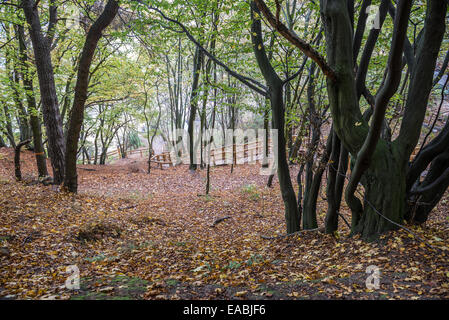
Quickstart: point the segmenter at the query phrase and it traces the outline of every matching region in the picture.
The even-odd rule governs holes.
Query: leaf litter
[[[154,167],[150,175],[145,173],[145,161],[140,162],[141,170],[132,172],[126,164],[101,166],[85,165],[81,167],[95,170],[79,170],[79,193],[75,195],[62,192],[57,187],[33,184],[35,169],[32,152],[23,151],[23,182],[15,182],[13,176],[12,150],[3,148],[0,152],[0,279],[0,299],[445,299],[449,298],[449,228],[447,194],[425,226],[409,228],[437,249],[430,248],[403,230],[387,233],[369,244],[356,237],[348,237],[349,231],[342,221],[338,235],[325,235],[319,231],[309,232],[268,240],[261,237],[285,234],[282,202],[278,184],[269,189],[265,187],[267,177],[259,175],[258,165],[238,165],[231,175],[229,166],[213,167],[211,171],[211,193],[204,195],[206,172],[201,170],[192,174],[186,166],[160,169]],[[367,269],[371,264],[380,269],[380,289],[366,289]],[[80,270],[80,290],[69,290],[65,284],[68,277],[67,267],[74,265]],[[327,202],[320,197],[316,214],[321,226],[324,221]],[[348,208],[344,206],[341,212],[349,218]],[[297,167],[292,167],[292,178],[297,172]]]

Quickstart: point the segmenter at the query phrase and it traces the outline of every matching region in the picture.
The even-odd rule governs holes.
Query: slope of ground
[[[35,163],[31,152],[22,152],[24,182],[14,182],[12,150],[3,148],[0,153],[0,298],[9,299],[264,299],[405,299],[434,299],[449,298],[449,222],[447,218],[447,200],[443,200],[425,227],[411,227],[426,243],[421,242],[402,230],[383,235],[377,242],[365,243],[359,239],[346,237],[348,230],[343,221],[339,235],[333,236],[314,231],[268,240],[260,236],[283,235],[285,230],[281,197],[277,182],[271,189],[265,187],[267,177],[259,175],[259,165],[237,165],[231,175],[229,166],[214,167],[211,171],[211,194],[205,197],[205,171],[191,174],[185,165],[162,170],[155,168],[147,175],[144,161],[121,166],[82,166],[79,170],[79,195],[61,193],[57,187],[35,184]],[[380,269],[380,289],[368,289],[366,268],[373,265]],[[69,290],[65,284],[72,271],[68,272],[67,266],[76,266],[80,273],[80,290]],[[326,202],[320,199],[318,210],[319,224],[323,224]],[[292,167],[292,177],[298,168]]]

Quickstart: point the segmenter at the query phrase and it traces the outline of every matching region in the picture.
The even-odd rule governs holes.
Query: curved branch
[[[350,208],[359,211],[361,207],[360,201],[354,194],[358,184],[363,174],[370,166],[372,155],[373,155],[382,130],[382,125],[384,121],[385,114],[389,101],[396,91],[400,83],[402,66],[401,65],[404,42],[407,32],[408,21],[412,5],[412,0],[401,0],[398,5],[398,13],[395,20],[393,36],[391,47],[392,48],[387,66],[388,70],[388,75],[384,85],[379,91],[376,99],[372,122],[367,136],[359,153],[346,190],[346,199]]]
[[[336,79],[336,75],[334,71],[328,64],[324,57],[319,54],[311,45],[298,37],[293,31],[289,29],[273,15],[269,8],[266,5],[263,0],[254,0],[259,9],[263,14],[272,27],[276,30],[286,39],[292,44],[298,48],[306,55],[310,58],[317,63],[317,64],[322,70],[325,75],[333,81],[337,80]]]
[[[412,162],[407,173],[406,186],[407,184],[407,191],[411,189],[413,185],[420,175],[433,160],[438,154],[442,153],[445,149],[449,147],[449,121],[447,121],[446,124],[438,136],[428,143],[416,156]]]
[[[449,179],[449,168],[446,168],[446,169],[436,180],[429,184],[423,187],[417,188],[415,189],[410,191],[411,194],[420,194],[431,191],[437,187],[439,187],[439,185],[448,179]]]
[[[359,17],[358,21],[357,26],[353,40],[353,51],[354,65],[356,64],[361,45],[363,39],[363,35],[366,27],[366,24],[368,16],[367,10],[368,8],[371,4],[371,0],[363,0],[362,4],[360,8]]]
[[[441,69],[437,75],[434,79],[432,85],[433,86],[435,86],[440,80],[444,74],[445,71],[448,66],[449,62],[449,49],[447,52],[443,63]]]
[[[134,0],[143,5],[148,9],[156,12],[163,17],[162,18],[179,26],[186,35],[191,42],[192,42],[203,51],[205,55],[215,62],[216,64],[220,66],[227,72],[234,77],[247,86],[251,89],[266,97],[268,96],[267,88],[263,85],[257,81],[248,77],[241,75],[236,72],[232,70],[212,54],[202,46],[182,23],[177,20],[171,18],[166,16],[162,11],[145,3],[140,0]]]

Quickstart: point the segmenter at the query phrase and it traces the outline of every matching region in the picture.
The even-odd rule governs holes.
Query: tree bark
[[[75,95],[70,117],[66,143],[66,156],[65,161],[66,171],[64,181],[64,186],[71,192],[77,192],[78,183],[77,178],[76,162],[80,132],[84,117],[84,108],[87,98],[87,94],[89,78],[89,71],[95,50],[105,28],[112,22],[118,11],[119,5],[115,0],[109,0],[102,13],[89,29],[83,49],[80,60],[75,90]]]
[[[51,156],[51,162],[53,170],[54,180],[54,184],[60,184],[63,180],[65,171],[64,160],[64,156],[65,152],[61,117],[59,110],[54,78],[53,68],[51,60],[50,47],[49,41],[43,36],[37,8],[35,1],[31,0],[22,0],[22,5],[27,21],[30,26],[30,34],[33,46],[36,67],[38,75],[44,122],[48,139],[48,145]]]
[[[271,65],[265,51],[261,31],[261,20],[253,18],[256,12],[260,17],[260,11],[255,3],[251,1],[251,14],[252,18],[251,33],[252,43],[257,62],[269,88],[269,96],[272,112],[272,128],[278,131],[277,138],[277,171],[280,187],[285,208],[285,217],[287,229],[287,233],[292,233],[300,230],[300,216],[296,200],[296,196],[291,181],[286,153],[285,128],[285,114],[283,96],[283,83]],[[276,147],[274,140],[272,145]]]
[[[31,139],[28,139],[24,141],[19,142],[15,148],[14,165],[15,163],[15,176],[17,181],[21,181],[22,179],[21,171],[20,158],[21,148],[25,145],[29,144],[31,141]]]
[[[359,108],[357,91],[353,71],[353,46],[351,34],[351,23],[345,0],[321,0],[321,12],[325,27],[328,59],[331,67],[336,71],[337,82],[328,81],[328,93],[335,131],[346,149],[351,153],[352,157],[356,158],[367,136],[369,127],[367,123],[363,118]],[[401,156],[398,148],[381,139],[376,145],[369,168],[364,172],[361,182],[365,188],[364,204],[353,210],[352,225],[352,232],[361,234],[366,239],[370,239],[385,231],[395,228],[396,226],[381,216],[381,214],[393,221],[400,222],[403,216],[405,192],[405,174],[406,164]]]
[[[0,148],[7,147],[7,146],[4,140],[3,139],[2,135],[0,133]]]
[[[198,99],[198,89],[199,79],[201,68],[203,61],[203,56],[202,50],[198,47],[196,47],[194,58],[193,76],[191,96],[190,99],[190,113],[188,125],[189,143],[189,157],[190,161],[189,168],[191,170],[196,170],[197,166],[196,151],[194,144],[194,123],[197,111]]]
[[[333,135],[332,140],[332,150],[329,162],[328,176],[327,183],[327,199],[328,207],[325,219],[325,233],[330,234],[338,230],[338,212],[340,204],[338,200],[337,192],[337,174],[338,172],[341,148],[341,143],[334,131],[333,130],[329,133]]]
[[[42,135],[41,124],[36,102],[35,98],[32,78],[28,68],[27,50],[26,46],[24,29],[21,25],[17,26],[17,31],[19,42],[21,64],[23,75],[23,82],[27,100],[30,120],[30,124],[32,132],[34,149],[38,171],[38,177],[44,177],[48,176],[46,157],[42,139]]]

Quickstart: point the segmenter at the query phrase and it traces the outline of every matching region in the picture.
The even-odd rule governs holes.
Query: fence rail
[[[209,159],[210,163],[214,165],[229,163],[240,164],[250,162],[256,162],[264,158],[263,154],[266,152],[268,160],[272,155],[270,151],[272,144],[271,139],[269,139],[267,150],[265,150],[263,142],[260,140],[256,140],[248,143],[228,145],[215,148],[209,150],[207,146],[203,148],[203,158],[205,163]],[[173,149],[171,152],[164,152],[152,156],[151,161],[161,165],[168,165],[181,163],[189,163],[190,159],[187,151],[178,156]],[[126,157],[137,154],[139,154],[141,158],[148,155],[149,147],[144,147],[132,150],[126,152]],[[119,148],[116,149],[107,153],[107,157],[109,161],[121,158],[122,154]],[[196,159],[201,159],[201,151],[198,151],[196,155]]]

